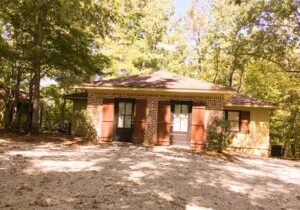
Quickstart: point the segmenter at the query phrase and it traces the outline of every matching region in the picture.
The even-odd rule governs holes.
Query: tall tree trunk
[[[241,92],[241,88],[243,83],[244,69],[244,67],[242,67],[241,70],[239,84],[237,90],[238,94],[239,93]]]
[[[4,128],[7,133],[10,130],[12,117],[13,109],[13,104],[12,100],[9,99],[5,104],[6,104],[5,108],[4,121]]]
[[[27,126],[26,131],[29,132],[31,131],[32,119],[32,99],[33,95],[32,97],[33,93],[33,84],[32,71],[31,73],[29,87],[29,102],[28,107],[27,118],[26,122]]]
[[[213,83],[215,83],[219,73],[219,66],[220,52],[220,46],[218,46],[217,49],[216,54],[217,52],[216,57],[216,64],[215,65],[216,73],[213,80]]]
[[[19,127],[19,121],[20,113],[20,109],[16,108],[15,107],[16,106],[18,105],[18,102],[20,98],[20,87],[22,72],[19,65],[16,64],[15,66],[17,71],[17,75],[15,88],[13,93],[14,95],[14,105],[14,110],[16,110],[15,117],[13,119],[13,123],[12,123],[14,127],[18,129]]]
[[[16,91],[14,90],[16,89],[18,85],[18,81],[15,85],[10,85],[6,91],[5,107],[4,122],[4,127],[5,131],[10,131],[13,126],[12,127],[14,120],[14,112],[16,103],[15,96]],[[12,84],[14,80],[14,79],[18,79],[16,78],[14,78],[13,74],[11,74],[10,83]],[[15,62],[11,65],[12,69],[15,69]]]
[[[233,76],[235,72],[235,69],[231,70],[231,72],[229,74],[229,87],[232,88],[233,84]]]
[[[30,134],[33,135],[38,135],[39,133],[39,125],[40,95],[40,90],[41,68],[42,49],[43,35],[43,31],[44,23],[45,9],[44,0],[39,0],[38,17],[37,23],[35,40],[36,52],[35,59],[33,65],[33,71],[34,75],[33,80],[33,99],[32,120],[32,124]]]
[[[234,77],[233,79],[235,73],[237,69],[237,51],[235,50],[234,54],[234,58],[233,63],[231,67],[231,70],[229,74],[229,82],[228,80],[229,84],[229,87],[232,88],[233,86],[233,81]]]
[[[60,125],[61,129],[64,129],[65,113],[66,105],[66,97],[65,99],[64,97],[63,102],[61,106],[61,127]]]

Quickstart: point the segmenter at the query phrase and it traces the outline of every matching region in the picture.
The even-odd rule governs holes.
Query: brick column
[[[224,116],[224,110],[223,112],[224,106],[224,98],[213,98],[207,102],[207,104],[205,112],[204,131],[205,129],[204,136],[204,141],[207,141],[207,129],[208,127],[215,118],[223,118]]]
[[[87,112],[87,121],[91,130],[87,132],[92,132],[96,134],[96,138],[99,139],[100,139],[101,135],[101,130],[102,130],[101,126],[102,116],[102,109],[103,99],[101,95],[102,94],[98,94],[90,92],[88,95]]]
[[[149,97],[147,101],[147,125],[145,135],[145,143],[151,145],[156,144],[157,140],[157,125],[158,107],[158,98],[156,97]]]

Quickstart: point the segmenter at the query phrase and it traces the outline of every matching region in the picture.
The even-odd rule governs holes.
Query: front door
[[[115,112],[115,117],[116,115],[115,122],[116,122],[115,127],[115,140],[120,141],[124,141],[128,142],[132,141],[132,134],[133,120],[134,104],[134,100],[132,99],[116,99]]]
[[[187,102],[173,102],[171,107],[172,113],[172,125],[173,123],[172,130],[172,136],[171,141],[172,139],[172,144],[179,145],[189,145],[189,132],[191,107],[191,103]]]

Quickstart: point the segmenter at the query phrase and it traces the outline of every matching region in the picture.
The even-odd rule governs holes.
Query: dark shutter
[[[134,111],[133,124],[133,135],[132,139],[134,143],[143,143],[144,139],[146,123],[146,115],[147,101],[145,100],[136,100],[135,103]]]
[[[249,133],[250,116],[250,112],[248,111],[241,111],[240,114],[240,131],[243,133]]]
[[[158,144],[161,145],[169,145],[170,143],[171,124],[171,111],[170,102],[168,101],[159,101],[158,106],[158,117],[157,134]]]
[[[194,105],[193,103],[192,111],[191,130],[191,146],[194,147],[200,146],[204,144],[204,119],[205,107],[201,104],[199,104],[195,103]]]
[[[112,141],[113,136],[114,120],[114,99],[103,99],[102,114],[102,126],[101,139],[104,141]]]

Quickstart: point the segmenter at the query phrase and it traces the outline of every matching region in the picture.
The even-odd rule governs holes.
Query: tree
[[[0,4],[0,17],[3,24],[3,30],[6,36],[5,41],[9,45],[12,43],[22,47],[22,51],[17,53],[18,55],[22,54],[24,59],[18,62],[30,66],[26,68],[26,73],[31,76],[27,81],[33,105],[32,116],[32,126],[29,132],[33,135],[38,134],[39,130],[40,83],[41,78],[47,75],[60,81],[69,80],[65,79],[71,75],[76,75],[74,79],[85,78],[90,74],[95,72],[100,73],[104,66],[108,63],[108,59],[99,52],[95,40],[104,37],[109,33],[111,24],[115,19],[115,12],[116,5],[115,1],[107,1],[105,5],[97,1],[83,0],[68,1],[54,0],[22,1],[12,0],[3,0]],[[17,37],[22,37],[21,42]],[[15,60],[19,56],[14,56]],[[12,71],[16,70],[13,67]]]
[[[208,17],[207,19],[208,13],[208,1],[198,0],[193,0],[187,12],[185,21],[187,24],[186,29],[190,35],[190,38],[193,43],[192,43],[196,58],[195,63],[198,73],[202,73],[203,67],[202,60],[204,59],[203,44],[204,35],[205,35],[207,27]]]
[[[298,52],[299,38],[299,4],[292,0],[287,0],[282,3],[278,1],[242,1],[238,4],[234,4],[230,1],[225,0],[221,2],[219,1],[213,3],[208,28],[203,40],[202,45],[204,56],[203,62],[204,70],[201,76],[211,81],[224,85],[230,86],[238,91],[271,101],[279,106],[277,110],[271,114],[271,142],[284,142],[285,145],[300,145],[299,140],[299,102],[300,75],[299,72],[300,57]]]
[[[161,48],[163,41],[168,30],[169,24],[174,8],[171,0],[157,0],[147,1],[137,0],[135,1],[124,1],[122,6],[119,9],[119,14],[121,14],[119,21],[113,26],[114,33],[111,37],[107,37],[101,44],[103,44],[102,51],[105,55],[111,58],[112,65],[105,69],[105,72],[113,76],[128,74],[136,74],[142,72],[149,72],[161,69],[165,67],[165,50]]]

